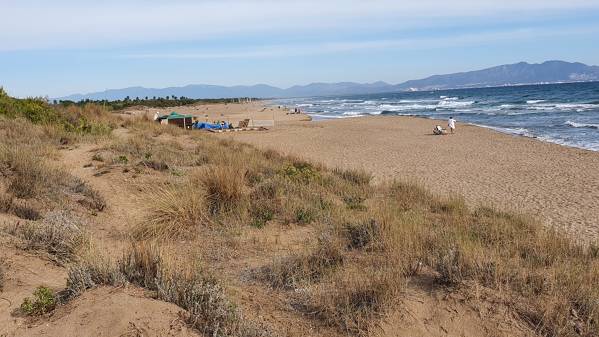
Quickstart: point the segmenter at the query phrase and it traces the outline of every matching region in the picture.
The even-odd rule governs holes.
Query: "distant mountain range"
[[[497,66],[481,70],[442,75],[435,75],[422,79],[409,81],[395,85],[384,82],[377,82],[365,84],[350,82],[328,83],[313,83],[306,85],[298,85],[284,89],[264,84],[245,86],[191,85],[157,89],[153,88],[135,87],[108,90],[101,92],[82,94],[76,94],[56,99],[77,101],[85,99],[99,100],[106,99],[113,100],[126,98],[149,97],[184,96],[190,98],[224,98],[239,97],[278,98],[343,95],[381,93],[403,91],[431,90],[501,86],[532,84],[595,81],[599,81],[599,66],[590,66],[580,63],[573,63],[561,61],[549,61],[539,64],[531,64],[524,62],[514,64]]]

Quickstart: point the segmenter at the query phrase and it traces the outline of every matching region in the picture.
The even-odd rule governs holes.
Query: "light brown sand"
[[[432,136],[433,125],[443,122],[416,118],[379,116],[338,120],[279,124],[272,130],[261,132],[236,133],[224,136],[320,162],[330,167],[361,168],[373,173],[377,181],[406,179],[420,182],[437,193],[444,194],[456,193],[462,195],[472,204],[494,205],[505,209],[532,214],[547,224],[557,226],[583,240],[599,239],[599,153],[571,148],[522,137],[503,134],[484,128],[459,124],[456,135]]]
[[[283,106],[274,106],[266,105],[261,101],[254,101],[256,102],[244,103],[214,104],[200,104],[176,107],[162,108],[132,108],[125,110],[131,114],[145,114],[153,118],[156,111],[161,115],[167,115],[174,111],[181,114],[189,114],[195,116],[201,121],[213,122],[218,121],[226,121],[236,126],[238,122],[244,119],[249,119],[259,121],[266,121],[285,122],[290,121],[311,120],[307,115],[299,114],[290,114],[291,111]]]

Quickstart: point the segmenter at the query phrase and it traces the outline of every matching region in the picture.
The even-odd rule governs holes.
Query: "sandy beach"
[[[309,122],[291,121],[281,112],[276,126],[269,131],[259,132],[236,133],[224,136],[256,145],[261,148],[273,149],[322,163],[330,167],[357,168],[365,169],[373,174],[376,182],[404,179],[419,182],[437,193],[445,195],[454,193],[464,196],[469,203],[476,205],[491,205],[532,215],[549,225],[563,229],[574,237],[585,241],[599,238],[599,153],[556,145],[529,138],[504,134],[480,127],[458,124],[457,134],[444,136],[433,136],[431,132],[435,124],[445,122],[409,117],[385,117],[381,116]]]
[[[181,114],[187,114],[195,116],[201,121],[213,122],[218,121],[225,121],[237,125],[239,121],[246,119],[257,121],[271,121],[275,120],[278,122],[301,121],[309,121],[310,117],[304,114],[293,114],[291,109],[280,106],[275,106],[267,105],[262,101],[255,101],[247,103],[209,104],[199,104],[183,106],[162,108],[135,107],[124,110],[128,114],[135,115],[144,114],[152,118],[157,111],[161,115],[167,115],[174,111]]]

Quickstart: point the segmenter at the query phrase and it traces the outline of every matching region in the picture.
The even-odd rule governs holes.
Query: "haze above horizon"
[[[362,1],[285,1],[257,0],[195,1],[177,0],[168,2],[132,0],[103,2],[59,0],[53,2],[0,0],[0,85],[15,96],[58,96],[134,86],[163,87],[202,83],[220,85],[250,85],[260,83],[283,87],[314,82],[381,82],[398,83],[435,74],[459,72],[522,61],[534,63],[552,59],[561,59],[599,65],[599,1],[509,0],[498,3],[489,0],[444,2],[428,0],[401,2],[388,0]]]

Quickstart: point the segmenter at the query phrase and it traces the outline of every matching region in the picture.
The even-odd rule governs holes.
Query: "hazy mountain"
[[[273,98],[340,95],[380,93],[407,90],[428,90],[512,85],[544,83],[591,81],[599,81],[599,67],[561,61],[548,61],[541,64],[531,64],[524,62],[514,64],[498,66],[481,70],[443,75],[435,75],[424,79],[412,80],[396,85],[380,82],[363,84],[351,82],[329,83],[314,83],[306,85],[298,85],[285,89],[262,84],[247,86],[189,85],[182,87],[172,87],[159,89],[139,87],[134,87],[119,89],[113,89],[102,92],[70,95],[58,99],[78,101],[87,98],[96,100],[107,99],[111,100],[124,98],[149,97],[184,96],[190,98],[215,98],[248,97]]]
[[[524,62],[508,65],[503,65],[476,71],[457,73],[445,75],[435,75],[424,79],[407,81],[396,86],[397,89],[406,90],[411,88],[422,90],[497,86],[527,84],[588,81],[594,81],[599,80],[599,67],[595,66],[590,66],[580,63],[572,63],[561,61],[548,61],[541,64],[531,64]]]

